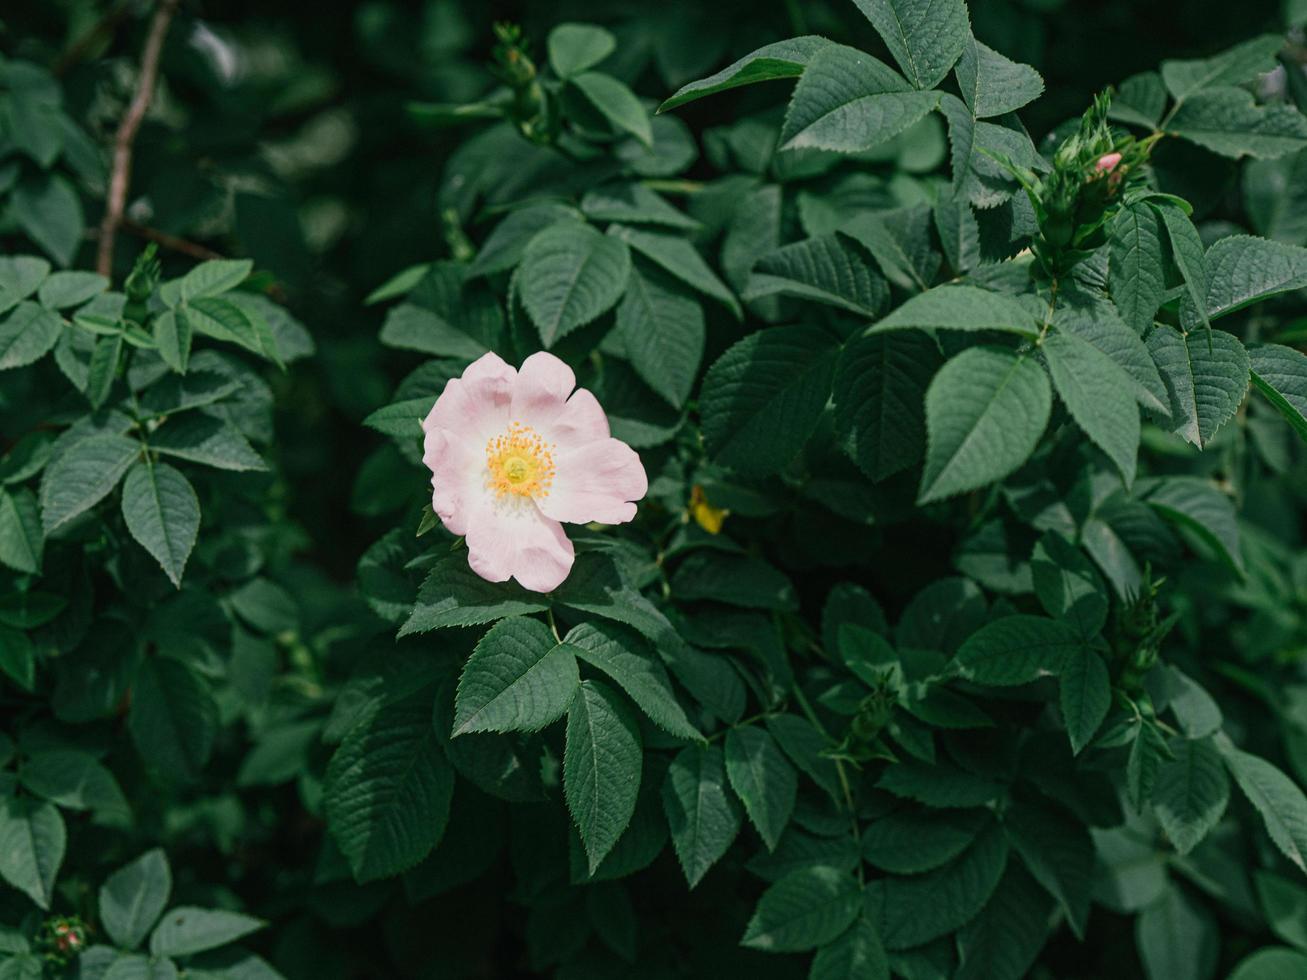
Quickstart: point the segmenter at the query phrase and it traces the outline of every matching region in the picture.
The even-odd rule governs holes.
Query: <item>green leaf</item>
[[[236,295],[229,298],[203,296],[197,297],[178,307],[176,311],[179,318],[184,319],[191,330],[224,342],[233,343],[277,364],[281,363],[275,337],[268,322],[254,306],[238,302]]]
[[[6,312],[16,306],[23,300],[35,293],[50,273],[50,263],[45,259],[33,256],[23,256],[0,256],[0,313]]]
[[[423,420],[432,407],[433,398],[426,396],[391,403],[373,412],[362,421],[364,425],[389,436],[409,440],[416,439],[422,431],[421,426]]]
[[[902,134],[939,105],[939,92],[914,90],[900,75],[867,53],[833,43],[815,54],[794,89],[780,136],[781,150],[816,149],[845,153],[860,153]]]
[[[94,273],[79,271],[61,271],[53,274],[41,284],[38,295],[39,300],[42,305],[52,309],[60,309],[80,305],[109,288],[109,281],[103,276]]]
[[[1207,250],[1208,286],[1206,294],[1206,310],[1211,319],[1226,315],[1273,296],[1307,288],[1307,248],[1275,242],[1251,236],[1237,235],[1220,239]],[[1181,309],[1182,321],[1189,327],[1202,321],[1192,301],[1187,298]]]
[[[181,278],[178,288],[178,302],[185,303],[197,298],[218,296],[235,288],[248,278],[253,268],[253,262],[248,259],[228,260],[224,259],[206,261],[194,267]]]
[[[580,682],[573,650],[567,643],[556,643],[548,626],[538,620],[515,617],[498,621],[478,642],[459,679],[451,735],[456,736],[472,732],[537,731],[561,717],[568,710]]]
[[[573,23],[562,23],[550,30],[546,43],[550,67],[561,78],[569,78],[597,65],[610,55],[617,47],[616,38],[604,28],[589,24]]]
[[[1177,100],[1183,100],[1196,92],[1216,86],[1237,85],[1276,68],[1275,56],[1284,44],[1284,38],[1279,35],[1265,34],[1241,43],[1209,59],[1181,60],[1166,60],[1161,63],[1160,73],[1168,89]]]
[[[27,691],[33,691],[35,686],[35,649],[26,634],[15,629],[0,626],[0,671],[14,681],[18,686]]]
[[[861,915],[847,931],[816,952],[807,980],[890,980],[889,963],[878,931],[869,918]]]
[[[843,240],[839,235],[831,234],[786,245],[761,257],[755,265],[743,296],[749,302],[765,297],[780,294],[816,301],[867,317],[874,317],[888,297],[888,287],[884,279],[856,246]]]
[[[1127,797],[1135,810],[1141,812],[1151,798],[1161,763],[1169,754],[1169,750],[1155,723],[1148,720],[1133,722],[1134,734],[1127,759],[1126,780]]]
[[[913,760],[897,762],[887,768],[875,785],[900,798],[916,800],[928,806],[942,809],[978,807],[989,803],[998,798],[1002,791],[1001,787],[990,779],[946,765],[930,765]]]
[[[1288,347],[1270,344],[1248,350],[1252,383],[1280,413],[1301,438],[1307,439],[1307,355]],[[0,559],[3,559],[4,525],[3,501],[0,501]]]
[[[1201,449],[1210,441],[1223,424],[1233,418],[1247,391],[1250,376],[1248,355],[1237,338],[1221,329],[1185,335],[1169,327],[1159,326],[1147,337],[1147,344],[1168,391],[1172,424],[1177,433],[1188,442]]]
[[[662,800],[675,851],[689,887],[694,888],[708,871],[727,851],[739,832],[742,816],[739,805],[727,787],[727,776],[722,749],[717,744],[690,745],[677,754],[669,768],[662,792]]]
[[[27,797],[9,796],[0,800],[0,878],[29,896],[40,908],[48,910],[53,896],[53,886],[65,852],[66,834],[64,822],[57,809],[49,802],[39,802]]]
[[[142,444],[125,436],[112,434],[99,434],[77,441],[44,471],[41,486],[42,525],[47,536],[96,504],[111,492],[141,452]]]
[[[1048,936],[1052,899],[1017,862],[1010,862],[994,893],[982,911],[956,934],[961,961],[955,980],[1020,980],[1028,974]]]
[[[427,688],[396,702],[384,703],[355,725],[330,761],[322,788],[327,826],[357,881],[364,882],[394,875],[419,863],[438,843],[447,824],[455,776],[439,745],[433,728],[430,692]]]
[[[677,409],[683,407],[691,392],[703,355],[706,331],[703,312],[699,303],[663,277],[642,274],[638,268],[632,268],[624,297],[617,310],[614,336],[620,340],[624,353],[638,376],[655,392]]]
[[[638,229],[622,225],[612,225],[608,234],[615,236],[691,288],[720,302],[738,319],[742,319],[742,312],[738,300],[712,270],[692,244],[682,236],[663,232]]]
[[[1154,811],[1162,828],[1178,853],[1186,854],[1201,842],[1220,821],[1225,812],[1229,797],[1229,781],[1219,753],[1210,739],[1184,739],[1172,743],[1174,758],[1163,763],[1159,770],[1152,797]]]
[[[192,486],[180,472],[168,465],[152,463],[148,459],[137,463],[128,473],[123,485],[122,508],[124,519],[131,534],[160,564],[174,585],[179,588],[187,560],[197,540],[201,517],[199,501]]]
[[[413,287],[406,300],[389,311],[379,337],[386,346],[418,351],[441,357],[453,357],[471,360],[500,345],[504,322],[502,310],[493,293],[481,283],[474,283],[464,265],[452,262],[438,262],[429,267]]]
[[[20,572],[39,573],[41,569],[44,549],[44,537],[39,506],[34,494],[26,488],[19,487],[10,492],[0,487],[0,562]]]
[[[954,70],[964,99],[976,118],[1001,116],[1020,108],[1042,95],[1044,90],[1044,81],[1041,75],[1031,66],[1012,61],[993,49],[969,37]]]
[[[730,784],[743,803],[750,821],[758,831],[769,851],[775,849],[794,809],[797,787],[795,770],[769,733],[753,725],[728,730],[725,742],[725,762]]]
[[[623,222],[631,224],[648,224],[689,231],[697,230],[702,227],[698,221],[669,204],[663,197],[641,182],[603,184],[586,192],[581,201],[581,210],[590,221]]]
[[[563,644],[571,649],[579,659],[599,669],[620,686],[635,703],[656,725],[675,737],[700,741],[703,737],[690,721],[673,693],[665,668],[649,646],[638,634],[621,626],[608,623],[582,623],[568,632]]]
[[[701,389],[700,402],[704,440],[709,450],[721,463],[749,476],[767,475],[783,469],[801,449],[818,422],[828,400],[838,348],[834,337],[816,326],[772,327],[749,335],[729,348],[709,369]]]
[[[59,173],[27,177],[21,181],[10,196],[10,212],[22,231],[45,250],[61,267],[70,265],[82,240],[85,229],[85,221],[81,202],[72,184]]]
[[[1227,980],[1298,980],[1307,970],[1307,955],[1285,947],[1266,947],[1250,954],[1241,959],[1230,974]]]
[[[150,937],[150,951],[153,956],[186,956],[227,945],[264,927],[266,923],[259,919],[231,911],[183,906],[168,911],[159,922]]]
[[[431,263],[419,263],[408,267],[397,273],[375,289],[364,300],[362,305],[369,306],[406,295],[426,276],[432,267]]]
[[[153,657],[146,660],[138,670],[133,688],[128,727],[139,752],[148,765],[166,777],[174,779],[195,779],[208,761],[218,726],[218,708],[206,680],[184,663],[168,657]]]
[[[1008,839],[1036,880],[1059,901],[1076,936],[1083,939],[1088,916],[1095,871],[1095,846],[1087,828],[1065,810],[1048,805],[1023,802],[1010,807],[1004,816]]]
[[[543,202],[511,211],[494,229],[486,239],[473,262],[465,268],[467,277],[486,276],[511,270],[519,263],[530,241],[539,232],[555,224],[565,221],[582,221],[582,215],[575,207],[558,202]]]
[[[34,751],[19,770],[21,784],[34,794],[69,809],[94,811],[97,815],[117,819],[130,817],[130,809],[122,791],[112,773],[89,753],[74,749],[51,749]]]
[[[564,794],[568,808],[578,829],[587,854],[589,870],[592,875],[632,820],[641,779],[642,745],[637,724],[629,709],[612,691],[598,681],[586,680],[579,687],[568,713],[563,769]]]
[[[17,305],[0,326],[0,370],[22,367],[35,362],[45,355],[60,338],[63,331],[63,321],[57,313],[37,303],[25,301]]]
[[[1210,330],[1210,321],[1206,301],[1209,285],[1207,262],[1200,236],[1190,217],[1176,205],[1153,206],[1161,218],[1171,246],[1171,256],[1183,279],[1188,298],[1195,307],[1200,321]]]
[[[149,435],[149,448],[159,453],[223,470],[242,472],[268,470],[267,466],[245,437],[237,428],[212,416],[197,412],[172,418]]]
[[[1032,358],[994,347],[972,347],[947,362],[936,375],[926,393],[927,451],[918,504],[943,499],[1000,480],[1024,463],[1034,449],[1047,423],[1051,408],[1051,393],[1047,375]]]
[[[896,874],[917,874],[933,870],[949,862],[969,848],[990,820],[987,811],[976,809],[927,811],[905,808],[867,824],[862,832],[862,858],[876,868]]]
[[[157,847],[114,872],[106,879],[99,892],[99,915],[107,933],[116,945],[127,950],[137,949],[166,907],[172,886],[170,869],[164,852]]]
[[[1116,466],[1127,488],[1134,482],[1140,436],[1139,412],[1130,390],[1130,381],[1116,363],[1092,345],[1073,334],[1058,331],[1046,338],[1043,349],[1055,388],[1076,423]]]
[[[1028,683],[1041,677],[1058,675],[1067,659],[1081,651],[1083,641],[1076,630],[1064,622],[1026,614],[1016,614],[993,621],[971,635],[962,645],[953,661],[953,668],[957,675],[974,682],[994,686],[1007,686]]]
[[[100,980],[179,980],[178,969],[171,959],[148,956],[140,954],[123,954],[119,953],[103,974]]]
[[[750,608],[798,611],[798,599],[792,584],[784,574],[762,559],[702,549],[690,555],[683,561],[671,578],[672,593],[682,600],[712,600]]]
[[[1140,482],[1136,489],[1138,498],[1144,501],[1168,519],[1193,532],[1207,543],[1229,567],[1241,574],[1244,568],[1237,517],[1232,499],[1205,478],[1178,476]]]
[[[1236,783],[1261,815],[1272,841],[1299,869],[1307,873],[1307,799],[1300,788],[1280,770],[1265,760],[1235,748],[1225,735],[1217,735],[1215,743]]]
[[[518,273],[518,284],[523,304],[539,331],[542,342],[547,348],[572,331],[592,321],[615,305],[624,293],[631,266],[629,250],[618,238],[601,234],[585,224],[570,221],[554,225],[537,234],[527,246]]]
[[[1214,977],[1220,939],[1215,920],[1205,907],[1192,900],[1173,883],[1166,887],[1160,899],[1145,909],[1135,922],[1136,943],[1147,980],[1169,980],[1180,977]]]
[[[1154,317],[1165,296],[1165,271],[1162,241],[1164,230],[1158,212],[1145,202],[1138,202],[1120,209],[1110,225],[1109,288],[1113,299],[1126,323],[1140,336],[1152,325]]]
[[[982,331],[994,330],[1013,333],[1033,339],[1039,336],[1040,326],[1032,312],[1015,298],[967,285],[943,285],[913,297],[869,329],[870,334],[902,329]]]
[[[514,583],[491,583],[479,577],[469,568],[465,554],[457,553],[448,556],[432,567],[421,587],[411,614],[399,632],[400,637],[446,627],[480,625],[510,616],[518,616],[543,611],[548,605],[538,593],[529,592]]]
[[[991,827],[957,860],[930,873],[906,878],[888,877],[874,884],[870,905],[879,908],[880,933],[888,950],[897,951],[917,946],[953,932],[976,916],[990,899],[1003,875],[1008,856],[1008,846],[1000,829]]]
[[[1074,755],[1078,754],[1090,741],[1102,723],[1111,704],[1111,687],[1109,671],[1101,656],[1092,649],[1084,648],[1068,656],[1063,664],[1060,680],[1060,705]]]
[[[1056,619],[1068,621],[1086,641],[1091,639],[1103,628],[1107,618],[1109,602],[1101,576],[1082,551],[1074,546],[1056,531],[1048,531],[1036,546],[1031,560],[1032,580],[1037,597],[1047,613]]]
[[[964,0],[854,0],[857,7],[868,18],[884,40],[891,53],[913,85],[920,89],[932,87],[944,78],[962,53],[971,35],[968,13]]]
[[[1069,287],[1062,292],[1051,322],[1058,332],[1072,334],[1091,345],[1112,361],[1123,371],[1134,398],[1141,405],[1163,417],[1168,416],[1169,395],[1147,346],[1138,334],[1127,325],[1111,300],[1101,294]]]
[[[769,887],[759,900],[741,941],[742,946],[769,952],[799,952],[825,945],[840,936],[860,914],[863,896],[856,880],[846,872],[818,865],[793,872]]]
[[[1179,105],[1167,127],[1168,131],[1216,153],[1237,159],[1246,155],[1257,158],[1275,158],[1307,148],[1307,117],[1288,105],[1257,105],[1252,94],[1245,89],[1232,87],[1216,87],[1197,92]]]
[[[815,55],[832,43],[823,37],[807,35],[766,45],[754,51],[713,75],[686,84],[661,104],[657,111],[662,113],[697,99],[737,87],[764,81],[799,77]]]
[[[834,426],[851,458],[866,475],[876,482],[918,463],[925,451],[925,390],[942,361],[936,341],[922,333],[858,336],[844,346],[833,378]]]
[[[608,74],[592,71],[587,71],[568,78],[568,84],[575,87],[595,109],[601,113],[614,128],[630,134],[651,150],[653,139],[650,118],[639,99],[626,84]]]

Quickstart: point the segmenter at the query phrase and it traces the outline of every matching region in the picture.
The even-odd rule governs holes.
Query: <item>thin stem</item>
[[[119,226],[122,230],[158,244],[167,249],[204,261],[223,258],[222,254],[201,244],[179,237],[149,226],[142,225],[127,219],[122,219]]]
[[[105,211],[100,228],[96,267],[101,276],[111,277],[115,239],[123,218],[130,179],[134,141],[150,105],[157,82],[163,45],[172,19],[178,8],[180,0],[161,0],[152,18],[142,55],[140,72],[135,92],[116,134]]]
[[[556,622],[552,606],[546,607],[547,621],[556,642],[561,644],[562,640]]]

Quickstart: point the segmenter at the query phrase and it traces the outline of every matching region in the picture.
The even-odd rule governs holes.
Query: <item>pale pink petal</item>
[[[543,515],[529,499],[510,497],[499,499],[487,496],[468,524],[466,539],[469,551],[469,566],[481,577],[493,582],[501,582],[514,577],[524,588],[538,592],[549,592],[561,584],[571,570],[574,558],[573,546],[558,522]]]
[[[556,458],[556,475],[549,493],[537,501],[542,513],[556,520],[572,523],[597,522],[611,524],[623,523],[633,519],[636,512],[635,501],[643,498],[648,488],[647,476],[637,453],[618,439],[606,438],[587,443],[560,453]]]
[[[607,417],[595,396],[587,389],[577,389],[549,428],[542,430],[558,447],[560,451],[565,452],[591,442],[607,439],[611,433]]]
[[[440,428],[433,427],[427,431],[424,441],[423,463],[432,471],[433,508],[446,528],[452,533],[460,536],[467,533],[469,519],[476,508],[480,507],[484,496],[484,454],[477,451],[475,445]]]
[[[482,447],[487,440],[507,427],[510,420],[509,410],[516,371],[491,351],[484,355],[466,369],[461,377],[448,382],[423,424],[424,431],[441,427],[456,436],[480,440]]]
[[[540,430],[550,424],[562,411],[567,398],[575,386],[575,376],[572,370],[564,361],[547,352],[538,352],[530,356],[522,363],[513,386],[511,412],[513,419]]]

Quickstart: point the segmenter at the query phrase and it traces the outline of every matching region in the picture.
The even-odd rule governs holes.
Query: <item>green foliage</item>
[[[1307,475],[1307,81],[1301,58],[1302,3],[1167,8],[1165,38],[1141,5],[938,0],[522,8],[523,23],[491,23],[483,4],[378,1],[338,18],[275,3],[255,22],[209,5],[105,2],[6,12],[0,56],[0,977],[239,978],[387,976],[1013,980],[1059,976],[1297,978],[1307,972],[1307,566],[1303,562]],[[565,362],[649,477],[633,521],[567,527],[576,564],[550,593],[481,578],[434,506],[454,492],[421,423],[470,364],[491,351],[513,367],[543,349]]]

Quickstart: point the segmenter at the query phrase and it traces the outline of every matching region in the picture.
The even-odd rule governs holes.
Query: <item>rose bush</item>
[[[1307,561],[1303,552],[1307,425],[1307,98],[1301,2],[1203,14],[1138,4],[965,5],[962,0],[521,10],[523,24],[492,23],[478,4],[369,2],[312,36],[297,5],[224,14],[164,1],[15,13],[0,48],[0,817],[0,977],[208,977],[1009,977],[1283,978],[1307,975]]]

